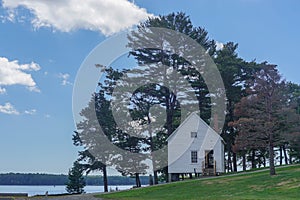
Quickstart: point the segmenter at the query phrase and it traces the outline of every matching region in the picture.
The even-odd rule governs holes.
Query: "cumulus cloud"
[[[15,10],[19,7],[24,7],[31,11],[34,16],[32,23],[35,28],[46,27],[50,27],[63,32],[68,32],[73,30],[82,29],[95,31],[99,31],[105,35],[109,35],[131,27],[151,16],[144,8],[140,8],[133,3],[127,0],[87,0],[83,1],[77,0],[53,0],[49,1],[41,0],[3,0],[3,7],[11,11]]]
[[[30,110],[25,110],[24,113],[30,115],[35,115],[37,111],[36,109],[32,109]]]
[[[68,79],[70,78],[70,75],[66,73],[65,74],[61,73],[57,76],[61,79],[62,79],[62,81],[61,85],[65,85],[63,86],[68,85],[72,85],[71,81],[70,83]]]
[[[40,91],[37,86],[30,73],[27,73],[31,71],[36,71],[40,70],[40,66],[36,63],[32,62],[28,64],[19,64],[18,60],[10,61],[6,58],[2,57],[0,57],[0,86],[18,85],[22,85],[27,87],[27,89],[31,91],[40,92]]]
[[[2,113],[12,115],[18,115],[20,114],[14,107],[11,103],[8,102],[3,105],[0,105],[0,113]]]
[[[23,114],[30,115],[34,115],[38,112],[37,111],[36,109],[25,110],[25,111],[20,113],[10,102],[5,103],[4,105],[0,105],[0,113],[2,113],[12,115],[18,115]]]

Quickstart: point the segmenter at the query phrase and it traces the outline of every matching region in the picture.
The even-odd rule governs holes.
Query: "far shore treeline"
[[[0,185],[65,185],[68,181],[68,176],[66,175],[43,174],[35,173],[31,173],[27,174],[23,173],[8,173],[4,174],[0,174]],[[111,185],[135,185],[135,179],[133,178],[121,176],[110,176],[109,179],[108,184]],[[94,175],[96,176],[85,176],[86,184],[87,185],[103,185],[103,178],[102,176],[98,176]],[[149,177],[145,176],[141,176],[141,179],[142,185],[147,185],[149,181]]]

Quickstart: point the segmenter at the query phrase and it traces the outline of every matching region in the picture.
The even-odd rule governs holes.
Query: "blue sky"
[[[72,112],[72,90],[77,71],[87,55],[100,43],[112,35],[133,26],[148,16],[155,15],[163,15],[172,12],[182,11],[187,13],[195,26],[205,27],[211,38],[223,43],[231,41],[239,44],[238,52],[241,57],[247,60],[267,61],[278,65],[281,74],[288,80],[300,84],[298,61],[298,55],[300,42],[299,13],[300,2],[296,0],[283,1],[279,0],[193,0],[189,1],[173,0],[137,0],[133,1],[121,0],[108,1],[104,0],[90,0],[82,1],[76,0],[54,1],[2,0],[0,8],[0,154],[0,172],[31,172],[66,173],[76,158],[78,149],[73,146],[71,138],[75,127]]]

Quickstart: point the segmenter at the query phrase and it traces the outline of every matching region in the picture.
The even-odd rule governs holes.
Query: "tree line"
[[[103,173],[105,191],[108,191],[107,184],[107,163],[101,160],[108,160],[123,176],[134,176],[137,188],[141,186],[140,175],[145,174],[149,166],[145,166],[144,157],[137,157],[126,163],[117,161],[125,158],[121,155],[113,156],[104,153],[102,158],[91,153],[91,148],[100,144],[94,140],[84,141],[84,136],[101,132],[94,124],[99,124],[106,138],[114,145],[131,153],[151,154],[166,145],[166,139],[180,124],[183,108],[196,105],[200,112],[200,117],[209,124],[213,120],[212,111],[213,103],[212,99],[217,96],[223,95],[221,90],[213,94],[209,90],[202,72],[197,71],[194,65],[204,59],[202,55],[194,55],[195,63],[182,56],[181,52],[186,46],[186,41],[182,37],[175,45],[171,46],[173,37],[163,32],[158,36],[153,33],[149,27],[165,28],[185,34],[202,46],[206,54],[212,58],[220,73],[224,84],[226,97],[225,123],[220,133],[226,143],[226,168],[227,172],[236,171],[240,162],[245,171],[249,163],[252,168],[269,165],[271,175],[275,175],[276,152],[279,152],[279,164],[288,164],[300,161],[300,136],[299,132],[300,94],[300,85],[288,82],[281,77],[276,65],[266,62],[246,61],[237,54],[238,44],[231,42],[225,43],[221,49],[216,49],[216,41],[208,37],[208,33],[203,27],[195,27],[188,16],[181,12],[151,18],[139,25],[137,29],[128,36],[129,41],[128,46],[131,50],[129,55],[135,59],[141,68],[131,71],[129,66],[120,66],[119,70],[110,67],[100,68],[105,75],[105,80],[98,83],[98,91],[93,94],[89,105],[81,111],[82,121],[77,124],[77,129],[74,133],[73,138],[74,145],[83,147],[85,149],[79,152],[78,161],[81,165],[84,172],[99,171]],[[118,110],[121,116],[123,114],[131,117],[134,124],[143,125],[148,125],[155,121],[151,115],[151,109],[156,106],[165,109],[166,117],[164,126],[157,129],[149,129],[145,131],[148,135],[144,137],[132,136],[132,125],[128,124],[121,127],[114,119],[113,110]],[[111,103],[113,98],[114,89],[119,85],[130,87],[132,83],[139,83],[144,80],[150,79],[155,74],[157,82],[147,82],[137,89],[129,97],[123,96],[119,103],[128,97],[129,103],[126,111]],[[156,184],[160,181],[167,181],[167,167],[162,165],[161,160],[156,159],[152,164],[153,170],[153,183]],[[190,84],[189,91],[180,84],[181,79],[174,79],[176,73],[181,75]],[[154,48],[140,48],[145,42],[145,38]],[[96,112],[97,119],[91,117],[90,112]],[[195,96],[196,102],[189,98],[190,93]],[[130,77],[134,82],[126,82],[126,77]],[[179,102],[183,95],[186,101]],[[172,90],[165,85],[172,85]],[[98,68],[101,64],[94,63]]]
[[[0,185],[66,185],[68,181],[68,175],[59,175],[47,174],[31,173],[27,174],[23,173],[8,173],[6,174],[0,174]],[[110,176],[109,179],[108,184],[111,185],[135,185],[135,179],[131,177],[117,176]],[[100,185],[100,186],[104,185],[102,176],[96,176],[93,175],[89,176],[85,176],[83,177],[85,181],[86,185]],[[149,184],[149,177],[145,176],[141,176],[141,182],[144,186],[145,185]]]

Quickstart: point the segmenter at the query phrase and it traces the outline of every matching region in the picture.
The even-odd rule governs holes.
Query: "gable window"
[[[191,151],[191,163],[197,163],[198,161],[197,156],[198,158],[197,154],[197,151]]]
[[[191,132],[191,138],[197,138],[197,132]]]

